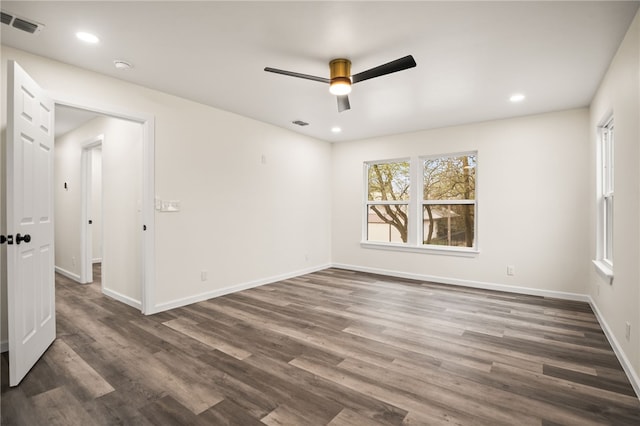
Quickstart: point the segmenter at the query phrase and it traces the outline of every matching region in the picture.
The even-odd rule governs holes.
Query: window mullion
[[[410,197],[408,209],[408,245],[417,245],[419,239],[418,234],[419,226],[418,228],[419,212],[419,201],[422,197],[420,193],[420,188],[422,187],[421,170],[419,159],[416,157],[412,157],[410,164],[410,175],[411,179],[410,184]]]

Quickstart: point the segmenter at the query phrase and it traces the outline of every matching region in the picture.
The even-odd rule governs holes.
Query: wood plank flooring
[[[595,318],[587,304],[391,278],[329,268],[319,272],[149,316],[102,295],[98,283],[83,286],[57,275],[57,305],[58,339],[17,388],[7,387],[7,354],[2,355],[1,421],[3,425],[341,425],[640,425],[640,403]]]

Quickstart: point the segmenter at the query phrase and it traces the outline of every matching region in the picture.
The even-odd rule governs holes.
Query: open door
[[[55,305],[53,195],[54,103],[25,71],[15,61],[8,62],[7,148],[7,231],[10,238],[7,249],[9,366],[9,384],[16,387],[56,338]]]

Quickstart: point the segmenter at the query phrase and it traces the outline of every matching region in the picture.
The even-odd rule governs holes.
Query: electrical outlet
[[[510,276],[514,276],[515,274],[515,266],[513,265],[508,265],[507,268],[507,275]]]
[[[207,279],[207,272],[208,271],[204,270],[202,271],[201,272],[201,281],[206,281]]]
[[[625,327],[625,334],[626,340],[628,340],[629,342],[631,335],[631,326],[630,322],[626,322]]]

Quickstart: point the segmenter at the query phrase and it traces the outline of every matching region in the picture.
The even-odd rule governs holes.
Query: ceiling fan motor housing
[[[337,78],[343,79],[344,78],[349,79],[351,75],[351,61],[347,59],[335,59],[330,62],[330,78],[332,82]]]
[[[351,80],[350,78],[351,74],[351,61],[347,59],[338,58],[340,59],[335,59],[330,62],[330,91],[335,94],[343,95],[350,92]]]

